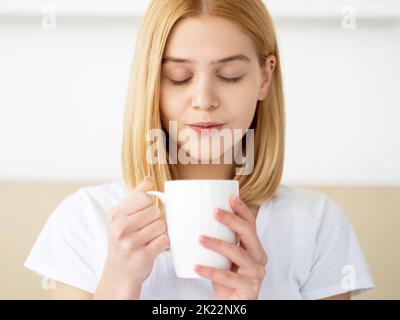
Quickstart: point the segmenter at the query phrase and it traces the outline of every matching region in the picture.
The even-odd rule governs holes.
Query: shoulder
[[[284,212],[288,215],[292,215],[296,217],[312,220],[319,220],[326,214],[337,217],[338,218],[343,215],[343,210],[331,197],[325,194],[315,191],[299,187],[281,184],[278,191],[271,200],[274,208],[279,212]]]
[[[97,205],[102,207],[106,207],[108,205],[113,204],[117,201],[121,201],[128,194],[127,189],[125,185],[122,180],[117,180],[115,181],[93,185],[88,185],[80,188],[75,194],[85,200],[88,204]]]
[[[273,198],[266,203],[269,217],[278,226],[296,228],[298,233],[310,233],[315,234],[322,229],[348,228],[351,225],[344,211],[330,196],[311,190],[299,187],[281,184],[277,192]]]
[[[122,180],[117,180],[115,181],[99,184],[86,185],[66,196],[58,205],[49,218],[55,220],[59,223],[76,221],[80,224],[91,224],[93,219],[104,218],[109,213],[110,209],[121,201],[127,194],[126,188]]]
[[[24,264],[28,268],[46,277],[89,292],[94,292],[96,285],[96,274],[99,270],[106,245],[106,216],[113,205],[125,196],[125,188],[121,181],[115,181],[96,185],[89,185],[82,187],[68,195],[60,202],[52,212],[39,234]]]

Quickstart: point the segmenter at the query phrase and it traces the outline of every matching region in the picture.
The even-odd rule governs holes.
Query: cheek
[[[227,113],[230,113],[230,117],[233,121],[234,128],[242,129],[246,129],[250,127],[251,122],[254,116],[257,105],[257,93],[252,86],[247,85],[230,92],[232,93],[226,96],[226,104],[225,102]]]
[[[185,104],[182,98],[180,99],[179,95],[176,94],[167,89],[163,88],[162,87],[160,95],[160,109],[163,122],[164,126],[168,127],[168,121],[179,121],[181,116],[185,111]]]

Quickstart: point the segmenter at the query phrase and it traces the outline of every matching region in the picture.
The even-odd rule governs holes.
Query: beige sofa
[[[42,299],[47,297],[46,292],[42,287],[40,278],[23,267],[23,262],[46,219],[59,202],[67,195],[75,191],[82,186],[94,183],[26,182],[11,182],[1,181],[0,186],[0,240],[1,261],[0,266],[0,299]],[[329,187],[309,186],[300,186],[324,193],[332,197],[346,212],[353,224],[366,256],[377,288],[356,298],[358,299],[400,299],[400,233],[398,229],[400,225],[400,187],[383,187],[333,186]]]

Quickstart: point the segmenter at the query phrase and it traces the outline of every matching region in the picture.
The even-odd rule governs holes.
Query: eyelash
[[[221,80],[227,83],[234,83],[238,82],[242,79],[242,75],[241,77],[231,78],[219,77]],[[170,80],[173,85],[180,86],[185,84],[191,80],[193,78],[190,78],[182,81],[178,81]]]

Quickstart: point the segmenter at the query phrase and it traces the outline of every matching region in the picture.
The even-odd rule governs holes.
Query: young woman
[[[279,53],[272,20],[261,0],[228,1],[224,0],[153,0],[144,16],[137,41],[126,108],[122,150],[122,165],[123,181],[84,187],[63,200],[49,218],[24,265],[48,279],[52,298],[139,299],[344,299],[374,286],[366,262],[351,225],[342,210],[328,197],[314,192],[281,184],[284,156],[284,104]],[[161,204],[144,192],[151,190],[163,190],[164,181],[174,179],[237,179],[240,185],[240,198],[230,198],[231,211],[219,210],[215,218],[238,234],[241,243],[235,245],[213,238],[201,240],[200,244],[229,258],[232,262],[232,270],[221,270],[203,266],[195,267],[201,279],[184,279],[176,277],[168,252],[169,238]],[[251,172],[238,174],[236,162],[212,163],[150,162],[148,156],[149,144],[148,133],[153,129],[161,129],[167,139],[158,141],[157,156],[167,160],[172,142],[193,160],[208,158],[202,143],[216,132],[226,129],[230,132],[240,128],[242,133],[225,148],[213,148],[219,159],[240,144],[254,161]],[[179,133],[188,130],[207,135],[195,135],[198,144],[184,143],[179,138]],[[249,148],[244,135],[253,129],[254,149]]]

